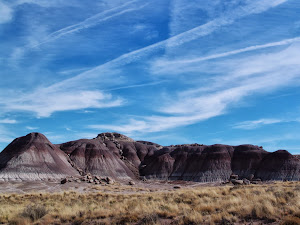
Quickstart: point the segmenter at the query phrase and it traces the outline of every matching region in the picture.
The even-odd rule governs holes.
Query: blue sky
[[[0,0],[0,150],[15,138],[34,131],[44,133],[54,144],[81,138],[92,138],[101,132],[116,131],[137,139],[153,141],[163,145],[187,143],[201,143],[208,144],[221,143],[235,145],[249,143],[263,146],[267,150],[287,149],[291,152],[300,154],[300,6],[299,0],[161,0],[146,1],[142,0],[84,0]]]

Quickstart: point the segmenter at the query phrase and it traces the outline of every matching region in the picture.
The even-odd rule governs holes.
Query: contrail
[[[88,71],[81,73],[76,76],[54,84],[47,88],[63,88],[67,86],[71,87],[76,85],[79,80],[84,79],[86,83],[87,76],[89,79],[98,78],[100,74],[105,74],[107,69],[107,73],[111,67],[122,66],[128,64],[141,58],[155,51],[162,50],[166,47],[175,47],[207,35],[213,32],[217,29],[223,26],[232,24],[235,20],[246,16],[251,14],[260,13],[287,1],[285,0],[278,0],[274,1],[266,0],[260,0],[260,1],[251,3],[246,7],[241,7],[233,12],[228,16],[217,18],[205,24],[179,34],[162,41],[153,44],[128,53],[122,55],[110,61],[100,65]]]
[[[164,66],[167,66],[173,64],[185,64],[199,62],[208,60],[221,58],[246,52],[253,51],[266,48],[279,46],[291,44],[300,41],[300,37],[295,37],[297,38],[285,39],[281,41],[269,43],[261,45],[256,45],[240,49],[226,52],[218,54],[214,54],[209,56],[196,58],[192,59],[184,60],[176,60],[168,62],[164,62]]]
[[[162,81],[152,82],[140,84],[132,85],[125,86],[113,88],[105,90],[103,91],[112,91],[125,89],[134,88],[149,86],[152,86],[167,82],[168,81],[164,80]]]
[[[140,6],[133,5],[135,4],[133,3],[138,3],[138,0],[134,0],[123,4],[123,5],[113,8],[97,14],[91,17],[90,17],[79,23],[75,24],[69,26],[56,31],[50,34],[42,41],[37,44],[33,45],[29,45],[28,47],[32,48],[37,47],[43,44],[57,39],[68,34],[69,34],[80,31],[80,30],[89,28],[90,27],[95,26],[102,22],[106,21],[117,16],[128,13],[129,12],[138,10],[146,6],[148,4],[140,4]],[[131,8],[127,8],[131,6],[133,7]]]

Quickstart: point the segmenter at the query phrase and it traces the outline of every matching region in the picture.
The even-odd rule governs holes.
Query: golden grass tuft
[[[74,191],[69,191],[60,193],[10,194],[12,195],[4,194],[0,195],[0,223],[16,224],[23,225],[36,223],[37,224],[80,224],[85,223],[106,224],[159,224],[163,222],[177,224],[217,224],[250,223],[254,221],[258,221],[262,223],[274,222],[284,224],[300,224],[300,182],[279,182],[274,184],[262,185],[203,187],[191,188],[190,187],[169,191],[163,191],[145,192],[144,189],[135,188],[136,193],[130,192],[126,192],[127,187],[118,186],[118,190],[125,190],[125,193],[100,192],[79,193]],[[117,189],[114,185],[112,188]]]

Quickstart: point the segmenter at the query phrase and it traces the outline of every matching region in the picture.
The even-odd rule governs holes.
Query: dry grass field
[[[277,182],[272,184],[241,186],[187,187],[179,189],[160,191],[152,191],[145,189],[140,189],[133,187],[134,192],[129,192],[122,186],[119,187],[114,185],[109,187],[121,191],[114,193],[108,193],[96,189],[92,192],[82,193],[74,191],[69,191],[57,193],[0,194],[0,224],[84,224],[300,224],[300,182]]]

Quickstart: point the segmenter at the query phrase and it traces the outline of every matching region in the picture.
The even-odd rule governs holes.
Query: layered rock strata
[[[116,180],[148,179],[181,180],[201,182],[227,181],[233,173],[239,176],[240,180],[253,178],[265,180],[300,180],[300,159],[284,150],[280,150],[272,153],[266,151],[261,147],[253,145],[244,145],[234,146],[217,144],[213,145],[192,144],[163,146],[148,141],[136,141],[124,135],[116,133],[103,133],[92,139],[82,139],[57,145],[52,145],[44,135],[36,133],[32,133],[15,140],[0,153],[0,179],[4,180],[11,179],[53,179],[70,176],[84,176],[88,174],[103,177],[110,177]]]
[[[39,133],[31,133],[27,135],[16,139],[3,150],[0,154],[0,180],[35,180],[58,179],[66,176],[77,176],[78,172],[70,165],[64,152],[54,145],[43,135]]]

